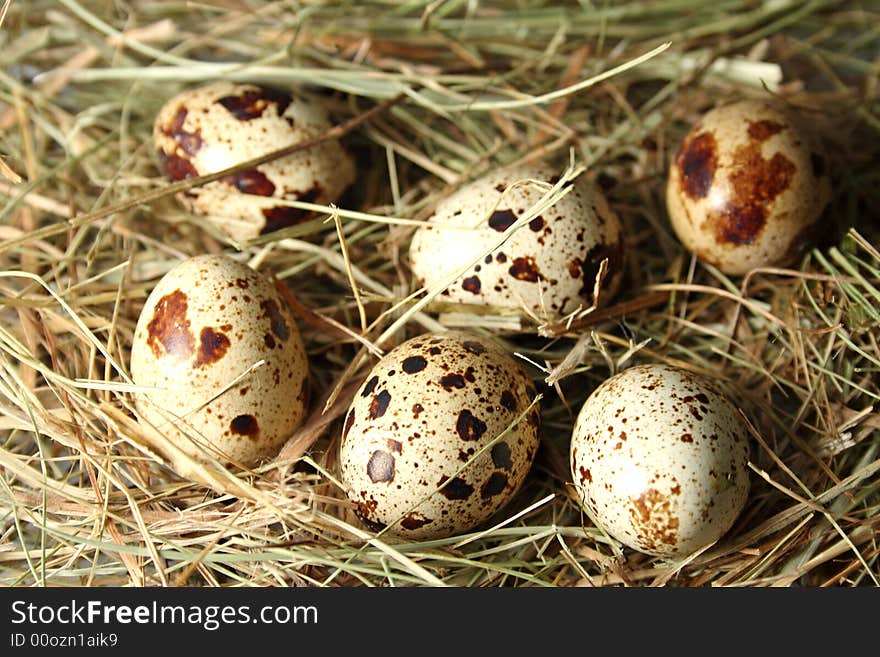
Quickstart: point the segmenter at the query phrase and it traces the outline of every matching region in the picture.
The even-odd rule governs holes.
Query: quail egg
[[[579,413],[573,431],[570,450],[572,476],[581,501],[597,524],[619,541],[642,553],[670,558],[684,557],[713,543],[728,531],[746,503],[749,487],[748,467],[749,449],[746,431],[733,403],[704,377],[660,363],[633,366],[605,380],[588,398]]]
[[[298,328],[280,293],[266,276],[226,255],[199,255],[182,261],[167,272],[150,293],[138,319],[131,348],[130,365],[132,382],[147,389],[136,396],[135,404],[146,431],[163,434],[195,459],[205,460],[207,453],[222,462],[249,465],[274,454],[305,417],[308,391],[308,362]]]
[[[410,538],[439,538],[467,531],[488,519],[511,499],[526,478],[539,444],[540,409],[537,404],[530,406],[536,393],[524,369],[494,341],[456,331],[416,336],[393,349],[375,364],[357,393],[346,416],[339,453],[340,476],[361,520],[376,530],[387,527],[391,533]]]
[[[684,246],[702,260],[729,274],[738,275],[757,267],[791,265],[818,235],[820,217],[832,194],[827,162],[816,139],[801,125],[791,111],[779,105],[757,100],[746,100],[723,105],[706,113],[684,138],[670,167],[666,190],[666,203],[672,227]]]
[[[280,148],[319,136],[331,127],[326,110],[313,98],[301,92],[293,93],[267,87],[223,81],[184,91],[173,97],[162,106],[154,122],[153,136],[162,172],[172,181],[213,173]],[[179,194],[177,199],[192,213],[205,216],[233,239],[243,241],[299,223],[310,217],[311,213],[278,202],[284,200],[326,204],[335,201],[354,180],[354,162],[338,140],[330,140]]]
[[[444,301],[514,309],[541,320],[558,318],[594,303],[594,290],[601,263],[607,259],[607,271],[601,288],[600,303],[614,296],[622,278],[623,240],[620,221],[599,189],[578,177],[564,197],[510,235],[504,244],[484,257],[442,292]],[[473,261],[488,250],[491,244],[543,196],[547,188],[531,181],[554,183],[559,181],[551,169],[540,166],[521,166],[493,172],[463,187],[439,203],[428,225],[422,226],[414,233],[409,250],[410,267],[422,286],[435,289],[454,271]]]

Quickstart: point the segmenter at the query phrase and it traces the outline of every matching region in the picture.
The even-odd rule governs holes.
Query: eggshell
[[[376,531],[387,526],[391,533],[418,539],[445,537],[472,529],[490,517],[511,499],[526,478],[539,444],[540,409],[537,403],[526,412],[536,393],[524,369],[494,341],[457,332],[421,335],[401,344],[377,362],[356,395],[346,417],[339,454],[340,476],[361,518]],[[522,415],[511,431],[501,434]]]
[[[582,502],[598,525],[623,544],[647,554],[673,558],[682,557],[713,543],[730,529],[747,500],[749,486],[748,467],[749,450],[746,430],[732,402],[704,377],[660,363],[633,366],[605,380],[586,400],[576,420],[571,441],[571,464],[574,481]]]
[[[706,113],[684,138],[669,170],[666,192],[666,203],[672,227],[683,245],[700,259],[729,274],[743,274],[756,267],[790,265],[811,245],[820,231],[818,223],[832,193],[827,162],[817,141],[788,109],[766,101],[748,100],[720,106]]]
[[[502,246],[477,263],[445,289],[439,299],[449,302],[486,305],[506,309],[515,309],[541,320],[557,319],[580,308],[593,305],[594,286],[602,259],[608,259],[607,273],[602,285],[599,305],[614,296],[621,281],[624,252],[621,223],[602,193],[580,177],[574,181],[569,192],[559,201],[513,233]],[[550,168],[539,166],[523,166],[494,171],[460,189],[439,203],[428,225],[418,229],[412,238],[409,253],[411,267],[420,285],[433,289],[441,285],[450,274],[485,253],[499,236],[530,209],[546,192],[548,186],[528,182],[510,187],[519,181],[535,180],[554,184],[558,179]]]
[[[172,181],[213,173],[281,148],[319,136],[332,126],[326,111],[314,98],[301,92],[291,92],[260,86],[222,81],[183,91],[166,102],[155,118],[153,134],[162,172]],[[278,199],[325,204],[336,201],[354,178],[354,161],[337,140],[328,140],[309,148],[187,191],[177,197],[184,207],[196,214],[206,216],[233,239],[243,241],[299,223],[311,217],[310,212],[279,204]]]
[[[274,454],[305,417],[308,389],[308,362],[298,328],[284,301],[270,280],[250,267],[224,255],[200,255],[182,261],[166,273],[149,294],[138,320],[131,349],[130,371],[133,382],[151,389],[136,396],[136,407],[146,431],[162,434],[196,459],[206,459],[206,452],[226,463],[249,465]]]

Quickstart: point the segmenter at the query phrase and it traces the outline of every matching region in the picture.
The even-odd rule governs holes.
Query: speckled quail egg
[[[512,233],[504,244],[487,255],[441,293],[444,301],[517,309],[540,319],[556,319],[578,309],[592,306],[595,283],[601,262],[607,258],[607,273],[601,288],[600,303],[614,296],[622,278],[623,240],[620,221],[600,190],[579,177],[573,182],[570,191],[554,205]],[[535,180],[554,184],[558,179],[550,168],[540,166],[519,166],[493,172],[463,187],[439,203],[428,225],[418,228],[411,241],[409,256],[411,267],[420,284],[435,289],[454,271],[473,261],[543,196],[547,188],[531,182],[510,187],[519,181]]]
[[[268,87],[222,81],[185,91],[173,97],[162,106],[154,122],[153,136],[162,172],[172,181],[213,173],[280,148],[318,136],[331,127],[326,110],[313,98],[301,92],[292,93]],[[279,203],[279,199],[324,204],[334,202],[354,179],[354,160],[337,140],[329,140],[303,150],[182,193],[177,198],[188,211],[207,217],[232,238],[241,241],[297,224],[310,217],[309,212]]]
[[[148,389],[136,395],[136,407],[146,431],[161,433],[196,459],[204,459],[206,452],[223,462],[249,465],[274,454],[305,417],[308,391],[308,362],[298,328],[283,298],[268,277],[226,255],[199,255],[178,263],[161,278],[148,297],[137,322],[131,349],[130,371],[133,382]]]
[[[831,196],[831,187],[826,160],[816,139],[797,120],[793,113],[779,105],[757,100],[746,100],[723,105],[706,113],[684,138],[670,166],[666,191],[666,203],[672,227],[684,246],[702,260],[729,274],[738,275],[757,267],[789,265],[796,260],[818,235],[820,217]]]
[[[572,436],[570,456],[574,483],[584,505],[598,525],[623,544],[647,554],[671,558],[684,557],[715,542],[729,530],[745,504],[749,488],[748,464],[749,452],[746,430],[733,403],[705,378],[679,368],[658,364],[635,365],[605,380],[587,399],[577,417]]]
[[[445,537],[472,529],[490,517],[510,500],[526,478],[539,444],[540,409],[537,404],[528,409],[536,394],[524,369],[494,341],[457,332],[416,336],[393,349],[375,364],[357,393],[346,416],[339,453],[340,475],[360,518],[370,527],[377,530],[387,527],[391,533],[417,539]],[[508,433],[502,433],[519,417],[523,416]]]

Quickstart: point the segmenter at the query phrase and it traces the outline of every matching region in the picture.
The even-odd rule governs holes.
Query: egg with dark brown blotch
[[[818,141],[791,110],[775,103],[756,100],[746,100],[720,106],[706,113],[684,138],[669,169],[666,191],[666,204],[672,227],[682,244],[701,260],[728,274],[739,275],[759,267],[792,265],[821,233],[820,218],[832,195],[827,161]]]
[[[446,302],[481,305],[507,310],[512,309],[542,321],[558,319],[577,310],[603,304],[614,296],[622,278],[624,253],[622,226],[617,216],[600,190],[581,177],[575,179],[564,196],[523,225],[513,230],[501,246],[491,249],[499,237],[536,205],[558,179],[553,170],[544,166],[520,166],[494,171],[463,187],[439,203],[427,225],[418,228],[413,236],[409,250],[410,265],[420,284],[429,289],[441,287],[452,273],[472,262],[473,266],[444,289],[436,299]],[[603,261],[606,267],[598,303],[593,294]]]
[[[269,87],[220,81],[181,92],[163,104],[154,122],[153,136],[161,170],[168,179],[176,181],[217,172],[284,147],[318,137],[332,127],[327,111],[316,98],[300,91],[287,91]],[[298,201],[324,205],[336,201],[354,179],[354,160],[337,140],[330,139],[285,156],[178,194],[177,199],[190,212],[205,217],[234,240],[244,241],[300,223],[314,216],[313,212],[283,204],[279,201]]]
[[[394,348],[375,364],[354,398],[345,419],[339,454],[340,478],[361,519],[371,528],[410,538],[424,539],[446,537],[475,528],[506,505],[524,482],[539,445],[540,407],[531,405],[536,393],[525,370],[495,341],[458,332],[417,336]]]
[[[603,381],[585,401],[575,422],[570,447],[571,470],[579,498],[597,524],[618,541],[643,553],[670,558],[682,558],[715,542],[730,529],[746,503],[749,489],[748,461],[749,453],[747,430],[734,404],[706,378],[676,367],[659,364],[635,365]]]
[[[154,435],[161,434],[196,460],[215,458],[225,464],[251,465],[275,454],[306,416],[308,389],[308,361],[299,330],[281,294],[266,276],[226,255],[198,255],[178,263],[161,278],[148,297],[138,319],[131,349],[130,366],[132,381],[145,390],[136,394],[135,404],[144,430]]]

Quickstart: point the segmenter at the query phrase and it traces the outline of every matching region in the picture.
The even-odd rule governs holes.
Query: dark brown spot
[[[413,412],[414,418],[418,418],[419,414],[424,411],[424,407],[419,403],[415,403],[412,408]]]
[[[585,260],[580,263],[582,272],[582,286],[578,294],[586,299],[593,300],[593,294],[595,283],[602,261],[608,259],[607,268],[608,276],[622,269],[623,261],[623,240],[618,240],[611,244],[601,243],[594,246],[587,252]]]
[[[201,330],[199,338],[199,349],[193,367],[198,368],[218,361],[224,356],[230,345],[230,341],[225,334],[216,331],[210,327],[206,327]]]
[[[496,261],[500,264],[504,264],[507,260],[507,256],[503,252],[499,252],[495,257]]]
[[[161,150],[158,152],[160,163],[160,167],[165,176],[172,181],[178,181],[189,178],[199,176],[198,172],[189,160],[173,154],[170,155]]]
[[[256,438],[259,433],[259,428],[257,420],[253,415],[247,414],[235,416],[230,423],[230,429],[233,433],[251,438]]]
[[[468,366],[464,374],[464,377],[467,382],[474,383],[475,381],[474,369],[472,366]],[[475,392],[479,393],[479,388]]]
[[[787,127],[775,121],[767,120],[749,121],[748,133],[751,138],[760,142],[765,141]]]
[[[375,396],[371,402],[369,410],[369,419],[375,419],[383,416],[386,411],[391,398],[390,394],[387,390],[383,390]]]
[[[391,439],[388,439],[387,442],[388,449],[393,453],[400,454],[402,453],[402,443],[399,441]]]
[[[485,433],[487,426],[482,420],[473,415],[469,409],[464,409],[460,411],[456,424],[456,430],[459,436],[462,440],[469,441],[477,440]]]
[[[163,131],[168,137],[172,138],[180,149],[191,156],[196,154],[202,148],[202,140],[200,131],[191,132],[184,130],[184,125],[188,112],[186,108],[180,107],[177,111],[171,123],[165,127]]]
[[[492,461],[495,467],[503,469],[510,469],[512,466],[510,446],[507,443],[502,441],[493,446],[491,452]]]
[[[443,496],[450,500],[463,500],[467,499],[473,494],[474,490],[473,486],[469,484],[460,477],[455,477],[449,481],[447,476],[442,476],[438,483],[438,486],[443,486],[439,491]]]
[[[481,282],[479,276],[470,276],[472,277],[465,278],[462,282],[462,287],[464,290],[476,295],[480,293],[481,287]]]
[[[514,278],[518,280],[530,282],[536,282],[543,280],[543,276],[537,266],[533,258],[527,256],[515,258],[509,270],[509,274]]]
[[[475,355],[479,355],[483,354],[486,350],[484,346],[480,343],[476,341],[464,341],[462,344],[467,351]]]
[[[190,331],[190,322],[187,317],[188,301],[187,295],[179,289],[167,295],[163,296],[155,306],[153,317],[147,326],[148,335],[147,341],[156,357],[162,357],[163,353],[183,359],[189,358],[192,354],[194,349],[194,339]]]
[[[367,381],[361,394],[362,398],[371,395],[379,381],[378,376],[373,376]]]
[[[239,120],[248,121],[262,116],[266,109],[275,104],[277,116],[282,116],[291,102],[290,96],[276,89],[262,87],[255,90],[247,90],[238,95],[226,96],[215,101],[226,109]]]
[[[243,193],[248,194],[268,197],[273,195],[275,191],[275,185],[261,172],[256,169],[248,169],[223,178],[222,182],[233,186]]]
[[[579,466],[580,478],[581,484],[583,485],[587,483],[592,483],[591,471],[583,466]]]
[[[503,492],[508,483],[508,476],[504,473],[495,471],[481,488],[480,494],[482,499],[488,499],[497,495]]]
[[[373,483],[385,482],[389,482],[394,479],[395,471],[395,460],[393,456],[387,452],[380,450],[375,450],[371,456],[367,465],[367,473]]]
[[[374,513],[378,504],[374,499],[367,502],[359,502],[357,506],[356,515],[366,527],[372,531],[377,532],[384,530],[387,526],[380,522],[371,519],[370,515]]]
[[[570,276],[575,279],[580,278],[582,271],[582,259],[575,257],[568,265],[568,271]]]
[[[405,373],[412,374],[423,370],[427,365],[427,360],[421,356],[412,356],[405,359],[402,364],[402,369]]]
[[[264,343],[268,349],[273,349],[276,347],[276,343],[273,337],[269,332],[264,335]]]
[[[270,208],[263,208],[261,211],[266,220],[264,225],[260,232],[261,236],[284,228],[298,225],[310,219],[316,214],[312,211],[288,206],[278,206]],[[305,193],[299,194],[288,200],[295,200],[307,203],[314,203],[322,192],[317,185]]]
[[[488,225],[495,230],[499,232],[503,232],[516,222],[517,216],[510,210],[496,210],[490,217],[488,221]]]
[[[500,403],[505,408],[509,411],[514,412],[517,410],[517,402],[515,396],[510,390],[506,390],[502,392]]]
[[[260,303],[263,310],[262,318],[268,318],[270,321],[271,329],[276,338],[285,341],[289,338],[290,334],[288,325],[284,317],[280,311],[278,304],[273,300],[267,300]]]
[[[460,374],[454,373],[452,374],[444,375],[439,381],[441,385],[449,392],[453,387],[460,389],[465,387],[466,383],[464,377]]]
[[[777,153],[769,160],[765,160],[760,151],[760,144],[752,144],[738,148],[733,157],[736,167],[729,177],[732,188],[731,196],[717,217],[713,217],[715,236],[718,242],[740,245],[753,243],[762,230],[766,222],[767,205],[788,188],[796,171],[795,165],[782,154]]]
[[[681,441],[687,443],[693,443],[693,438],[691,434],[687,433],[686,433],[681,436]]]
[[[414,512],[406,516],[400,523],[403,528],[412,531],[416,530],[434,521]]]
[[[545,219],[541,216],[537,216],[529,222],[528,227],[534,232],[538,232],[542,230],[545,225]]]
[[[695,136],[686,138],[682,144],[676,156],[676,163],[680,172],[682,189],[692,198],[702,198],[707,195],[712,184],[717,166],[716,140],[712,134],[707,132],[703,132]]]
[[[354,410],[350,410],[346,418],[346,419],[343,431],[343,438],[347,437],[348,434],[354,422],[355,418]]]

